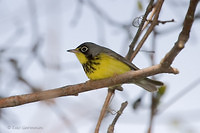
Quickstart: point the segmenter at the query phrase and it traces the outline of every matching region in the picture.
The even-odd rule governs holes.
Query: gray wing
[[[165,85],[161,82],[156,80],[148,79],[150,78],[145,78],[143,79],[137,80],[133,80],[133,84],[134,83],[139,86],[147,90],[147,91],[154,92],[152,91],[157,91],[157,87],[155,86],[160,86]],[[126,59],[120,55],[115,52],[111,50],[106,48],[106,50],[105,48],[102,52],[106,53],[111,56],[121,61],[126,64],[133,70],[138,70],[140,69]]]
[[[117,59],[118,60],[119,60],[124,63],[128,65],[132,70],[138,70],[140,69],[125,58],[122,56],[111,50],[107,48],[105,48],[102,52],[106,53],[111,56]]]

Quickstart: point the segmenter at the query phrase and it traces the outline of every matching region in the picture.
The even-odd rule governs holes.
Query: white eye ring
[[[80,52],[84,52],[88,51],[88,47],[84,46],[80,49],[82,51]]]

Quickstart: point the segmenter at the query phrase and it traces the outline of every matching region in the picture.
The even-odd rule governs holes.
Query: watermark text
[[[10,130],[42,130],[45,129],[41,126],[25,126],[13,125],[9,125],[8,128]]]

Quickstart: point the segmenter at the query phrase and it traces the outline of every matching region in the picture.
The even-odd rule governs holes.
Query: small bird
[[[107,48],[103,47],[91,42],[85,42],[80,45],[75,49],[71,49],[66,51],[74,53],[77,57],[79,61],[82,65],[85,72],[87,76],[90,80],[95,80],[107,78],[117,75],[122,74],[131,70],[139,70],[139,68],[117,53]],[[163,84],[162,82],[154,80],[147,78],[141,78],[143,79],[134,80],[130,82],[133,83],[141,87],[150,92],[157,91],[157,86],[162,86]]]

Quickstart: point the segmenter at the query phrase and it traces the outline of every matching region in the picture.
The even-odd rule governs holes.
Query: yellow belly
[[[88,72],[84,69],[89,79],[94,80],[106,78],[112,77],[112,76],[124,73],[131,70],[129,66],[120,61],[116,60],[114,57],[107,55],[103,53],[99,55],[98,54],[98,59],[92,61],[91,66],[93,67],[91,72]],[[87,61],[89,61],[84,57],[83,56],[85,55],[77,55],[78,58],[82,65]],[[89,68],[91,68],[90,66]]]

